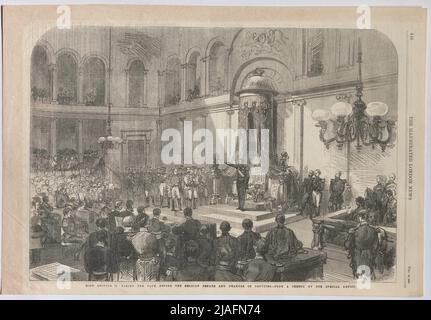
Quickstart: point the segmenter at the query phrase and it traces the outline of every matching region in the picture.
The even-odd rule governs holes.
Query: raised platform
[[[232,206],[223,204],[213,205],[201,206],[194,210],[193,213],[194,218],[207,223],[215,223],[217,226],[217,231],[219,234],[219,226],[222,221],[228,221],[231,226],[231,234],[235,236],[242,234],[243,230],[242,225],[242,221],[247,218],[252,220],[254,225],[253,230],[259,233],[264,234],[275,226],[276,226],[275,217],[276,213],[268,211],[263,211],[251,210],[241,211]],[[184,221],[183,214],[181,211],[174,212],[165,208],[162,214],[170,221],[177,223]],[[294,213],[286,214],[286,223],[288,224],[303,219],[303,216],[298,216]]]

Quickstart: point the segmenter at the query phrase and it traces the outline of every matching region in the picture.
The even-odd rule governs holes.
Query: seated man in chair
[[[98,232],[96,235],[96,242],[95,246],[87,248],[84,255],[84,262],[85,270],[89,273],[88,281],[106,281],[110,280],[111,268],[113,264],[111,251],[106,245],[108,240],[106,234],[102,232]]]
[[[275,219],[277,226],[270,230],[266,238],[267,253],[266,254],[267,261],[272,263],[287,259],[294,256],[301,250],[303,245],[302,242],[297,239],[295,233],[290,229],[285,226],[285,218],[284,214],[279,213]]]

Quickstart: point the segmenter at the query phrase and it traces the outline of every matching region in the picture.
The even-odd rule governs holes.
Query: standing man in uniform
[[[335,175],[334,179],[332,179],[331,178],[329,190],[330,188],[330,193],[329,202],[331,211],[336,211],[341,210],[344,200],[343,195],[346,187],[347,181],[348,180],[342,179],[341,178],[342,172],[340,171]]]
[[[321,172],[318,168],[317,170],[316,168],[315,173],[313,180],[313,188],[312,195],[314,214],[313,212],[310,216],[311,219],[314,216],[319,216],[320,214],[320,207],[322,199],[322,193],[324,189],[325,183],[325,179],[324,179],[320,177]]]

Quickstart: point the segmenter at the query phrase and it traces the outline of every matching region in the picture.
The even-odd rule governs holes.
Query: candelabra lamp
[[[359,73],[358,82],[356,86],[356,100],[351,104],[341,95],[337,95],[337,100],[341,100],[334,104],[330,110],[318,109],[313,112],[312,117],[317,122],[316,126],[320,128],[319,137],[328,149],[332,142],[336,143],[338,148],[342,149],[345,144],[349,143],[354,143],[357,150],[361,150],[365,146],[370,146],[374,149],[378,145],[381,149],[383,153],[387,147],[393,145],[395,122],[394,120],[384,118],[388,112],[388,106],[383,102],[375,101],[367,104],[362,100],[363,94],[362,72],[361,68],[362,60],[362,56],[361,43],[359,38],[358,49],[358,69]]]

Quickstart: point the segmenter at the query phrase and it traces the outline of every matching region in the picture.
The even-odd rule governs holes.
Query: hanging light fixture
[[[382,102],[371,102],[367,105],[362,99],[363,93],[362,72],[361,68],[362,62],[362,56],[361,41],[359,38],[358,43],[358,82],[356,86],[356,101],[351,104],[344,101],[340,101],[334,104],[329,111],[320,109],[313,111],[312,118],[319,123],[315,125],[320,128],[319,138],[328,149],[330,144],[335,141],[339,149],[342,149],[345,144],[356,143],[355,148],[360,151],[363,146],[370,146],[374,149],[375,145],[379,145],[383,153],[393,139],[395,123],[393,120],[384,120],[383,117],[388,113],[388,106]]]
[[[111,122],[111,110],[112,106],[111,99],[111,39],[112,41],[111,26],[109,29],[109,48],[108,71],[108,89],[107,95],[108,109],[106,129],[106,135],[99,137],[98,142],[102,149],[103,155],[110,149],[118,148],[122,144],[126,142],[120,137],[115,137],[112,135]]]

